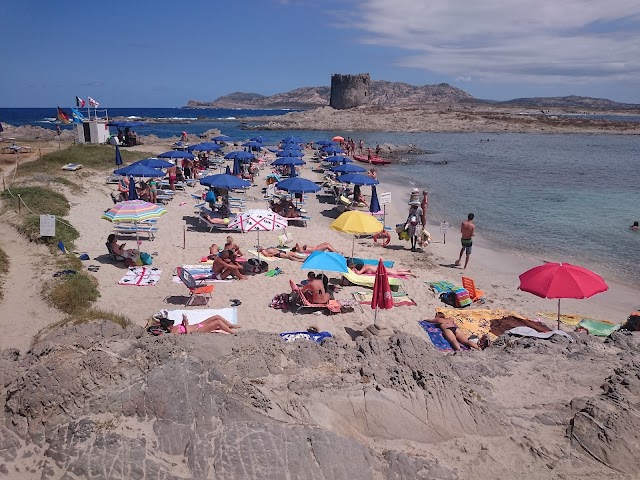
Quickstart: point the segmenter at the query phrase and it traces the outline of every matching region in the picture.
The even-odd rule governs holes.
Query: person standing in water
[[[465,262],[464,269],[466,269],[468,264],[472,248],[472,238],[475,233],[475,226],[473,222],[474,217],[474,213],[469,213],[467,221],[462,222],[461,227],[461,243],[462,247],[460,251],[459,258],[455,263],[456,267],[461,265],[462,254],[466,252],[466,257]]]

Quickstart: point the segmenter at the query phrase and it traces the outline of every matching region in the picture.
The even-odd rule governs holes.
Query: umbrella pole
[[[355,238],[355,234],[353,237],[352,244],[352,254],[351,258],[353,262],[354,254]]]
[[[558,299],[558,309],[557,326],[558,330],[560,330],[560,299]]]

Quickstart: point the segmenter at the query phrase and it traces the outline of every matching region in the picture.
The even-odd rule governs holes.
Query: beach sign
[[[449,226],[448,222],[445,221],[440,224],[440,230],[443,235],[443,243],[446,244],[446,235],[448,228],[449,230]]]
[[[383,192],[385,193],[380,193],[378,196],[379,200],[379,204],[382,205],[390,204],[391,202],[391,192]]]
[[[40,215],[40,237],[55,237],[55,228],[56,222],[55,215]]]

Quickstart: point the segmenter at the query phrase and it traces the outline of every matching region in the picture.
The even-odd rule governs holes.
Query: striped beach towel
[[[461,287],[455,287],[453,290],[456,296],[456,308],[462,308],[467,307],[473,303],[470,297],[469,293],[465,288]]]
[[[428,335],[433,345],[439,350],[447,352],[453,351],[451,344],[445,339],[440,328],[437,324],[423,320],[418,322],[421,327]],[[469,350],[469,348],[461,344],[460,347],[464,350]]]
[[[430,289],[435,293],[438,294],[454,290],[456,288],[451,282],[447,281],[438,281],[436,282],[429,282]]]

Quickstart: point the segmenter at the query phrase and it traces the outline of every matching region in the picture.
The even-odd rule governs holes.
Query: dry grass
[[[32,345],[36,344],[45,336],[52,331],[59,328],[93,322],[104,321],[110,321],[126,329],[134,324],[126,317],[122,315],[93,308],[89,309],[72,314],[57,322],[47,326],[38,332],[32,339]]]
[[[96,278],[84,272],[79,272],[75,274],[65,275],[44,284],[43,289],[43,296],[50,305],[70,315],[79,315],[83,312],[89,310],[91,305],[98,299],[100,295]]]
[[[2,286],[4,282],[4,276],[8,274],[9,268],[9,260],[8,256],[4,250],[0,247],[0,301],[3,297]]]

